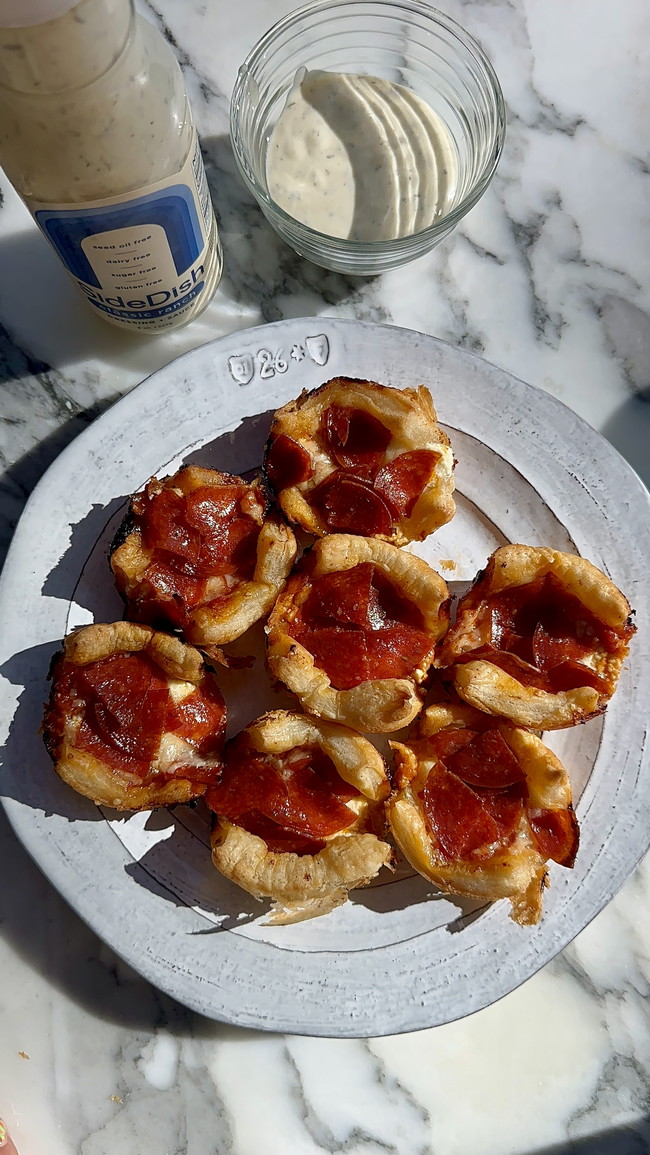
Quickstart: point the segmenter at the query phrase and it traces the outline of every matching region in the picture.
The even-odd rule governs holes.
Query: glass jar
[[[215,219],[182,74],[171,48],[157,30],[134,11],[132,0],[12,0],[0,0],[0,164],[92,306],[106,319],[125,328],[156,331],[171,329],[192,319],[207,305],[221,275],[222,259]],[[48,11],[59,10],[53,19],[41,19]]]
[[[355,275],[377,274],[421,256],[443,240],[486,191],[498,163],[505,136],[505,109],[500,85],[492,67],[479,45],[453,20],[420,0],[318,0],[290,13],[271,28],[253,48],[240,69],[232,96],[230,128],[234,154],[242,177],[274,229],[299,254],[324,267]],[[429,106],[444,125],[454,153],[454,181],[443,212],[428,228],[390,240],[360,241],[326,235],[293,218],[274,201],[268,189],[266,162],[269,139],[301,68],[377,76],[411,90]]]

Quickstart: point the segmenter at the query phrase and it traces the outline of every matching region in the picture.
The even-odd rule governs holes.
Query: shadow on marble
[[[119,330],[97,317],[72,282],[45,239],[35,226],[0,240],[0,269],[11,269],[11,292],[3,300],[3,321],[6,326],[5,341],[0,342],[0,382],[57,369],[98,358],[114,365],[137,370],[140,364],[143,377],[151,371],[151,344],[156,335]],[[37,350],[47,348],[48,365],[26,350],[33,347]]]
[[[2,518],[0,522],[0,565],[4,561],[13,530],[32,490],[49,467],[59,455],[90,423],[110,406],[113,400],[104,400],[76,413],[19,458],[5,470],[0,481],[0,503],[2,510]]]
[[[201,138],[208,182],[217,211],[220,234],[224,245],[225,265],[223,291],[232,293],[237,300],[252,305],[261,311],[261,318],[265,323],[296,316],[323,313],[323,305],[337,305],[355,295],[361,286],[371,283],[374,278],[350,276],[326,270],[299,256],[271,228],[254,198],[244,184],[237,169],[229,137],[224,135]],[[385,320],[385,316],[374,315],[364,319]]]
[[[637,396],[628,398],[624,403],[609,419],[602,429],[602,433],[635,470],[646,486],[650,489],[650,398],[646,399]]]
[[[0,887],[0,925],[4,941],[34,971],[41,974],[44,982],[50,984],[89,1014],[127,1029],[153,1032],[161,1028],[173,1034],[188,1036],[198,1033],[205,1037],[247,1038],[251,1034],[246,1030],[203,1019],[154,987],[134,971],[94,934],[68,906],[37,868],[14,834],[4,812],[0,806],[0,857],[6,877],[12,878],[12,885]]]
[[[647,1155],[650,1150],[650,1115],[645,1115],[632,1123],[597,1132],[549,1147],[531,1149],[526,1155]]]

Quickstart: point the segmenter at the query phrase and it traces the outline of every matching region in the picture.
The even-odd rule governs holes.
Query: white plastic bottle
[[[165,331],[192,320],[208,303],[221,277],[222,254],[203,164],[180,68],[169,45],[154,27],[134,12],[132,0],[0,0],[0,164],[91,306],[108,321],[130,330]]]

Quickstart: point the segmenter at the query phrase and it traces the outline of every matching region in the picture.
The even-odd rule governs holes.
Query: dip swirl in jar
[[[362,242],[388,240],[422,231],[444,215],[453,200],[457,181],[457,161],[452,137],[442,120],[425,101],[404,86],[373,76],[300,69],[271,135],[266,156],[266,173],[269,192],[278,206],[295,219],[326,235]]]

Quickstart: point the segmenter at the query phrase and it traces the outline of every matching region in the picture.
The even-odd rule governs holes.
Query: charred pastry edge
[[[108,555],[109,565],[113,554],[125,542],[127,538],[136,528],[136,518],[132,510],[133,495],[129,500],[128,508],[115,532],[108,550]],[[121,591],[118,591],[122,597]]]
[[[437,413],[428,387],[421,385],[415,389],[398,387],[355,378],[335,377],[312,390],[303,390],[300,395],[277,410],[272,419],[270,432],[264,447],[262,472],[290,524],[318,537],[329,536],[330,532],[312,508],[308,495],[318,484],[340,468],[324,451],[332,467],[304,493],[300,487],[303,483],[276,491],[268,476],[266,465],[271,445],[278,433],[286,431],[275,424],[290,412],[296,413],[308,400],[318,398],[325,390],[339,388],[352,389],[360,387],[370,393],[376,391],[405,398],[411,407],[420,409],[419,419],[429,421],[437,433],[436,447],[411,444],[394,456],[421,448],[433,448],[443,460],[445,449],[451,453],[451,466],[449,477],[440,479],[436,471],[419,496],[409,516],[400,519],[388,535],[370,535],[380,540],[400,546],[412,541],[420,541],[450,521],[455,514],[454,491],[454,473],[456,462],[452,452],[450,439],[438,423]],[[417,509],[424,497],[433,497],[433,490],[443,489],[443,493],[434,501],[430,501],[431,511]],[[303,438],[294,437],[297,443],[304,448]],[[381,419],[380,415],[372,409],[364,409]],[[298,510],[293,510],[297,495]],[[291,495],[283,501],[282,494]]]
[[[287,587],[291,601],[286,605],[286,592],[280,595],[267,623],[267,662],[273,676],[296,695],[304,709],[315,715],[367,732],[382,733],[394,732],[410,723],[420,711],[424,694],[417,687],[425,678],[434,656],[435,647],[448,625],[449,595],[446,583],[424,560],[377,539],[345,535],[329,535],[318,540],[303,558]],[[407,677],[367,680],[348,690],[335,690],[324,670],[317,666],[311,653],[291,636],[289,629],[295,597],[291,581],[299,582],[350,569],[364,562],[373,562],[378,566],[401,595],[415,604],[425,617],[426,627],[432,638],[431,648],[420,668]],[[405,589],[404,578],[419,572],[429,585],[424,593],[414,594],[410,588]],[[337,560],[338,551],[343,551],[342,558]],[[436,605],[435,615],[431,611],[432,604]]]
[[[165,620],[164,607],[160,604],[160,625],[152,627],[183,638],[188,644],[198,647],[217,648],[237,640],[253,625],[268,615],[278,594],[284,586],[297,552],[295,536],[281,512],[275,508],[272,490],[262,473],[249,482],[241,476],[202,466],[188,465],[163,478],[152,477],[149,481],[159,482],[164,488],[175,489],[173,482],[184,470],[195,470],[239,483],[250,489],[257,488],[263,501],[262,521],[258,534],[255,571],[253,577],[238,584],[219,613],[207,610],[207,606],[196,606],[193,616],[210,619],[201,627],[195,623],[183,629]],[[133,511],[133,503],[144,491],[146,486],[131,497],[128,510],[116,532],[109,551],[109,564],[128,618],[133,600],[123,587],[114,570],[113,557],[132,535],[137,549],[144,552],[137,516]],[[271,572],[271,553],[278,572]],[[284,559],[277,557],[278,547],[284,552]],[[228,656],[224,655],[224,664],[228,664]]]
[[[316,744],[334,763],[342,778],[361,793],[365,803],[362,812],[352,826],[323,839],[328,844],[314,855],[298,855],[292,852],[270,851],[264,839],[213,812],[211,835],[212,862],[218,871],[258,900],[271,899],[273,904],[267,925],[286,925],[326,914],[347,900],[348,891],[368,884],[383,866],[392,866],[393,850],[389,843],[366,827],[379,828],[379,815],[383,813],[382,801],[391,789],[384,760],[369,740],[347,727],[292,711],[276,710],[263,715],[241,731],[231,742],[237,742],[243,734],[251,737],[253,748],[262,753],[281,753],[305,744]],[[343,759],[338,752],[342,743],[373,763],[372,773],[342,774]],[[286,738],[281,735],[284,726],[296,732]]]
[[[536,807],[543,809],[573,810],[569,775],[557,756],[534,734],[507,721],[493,718],[468,705],[461,704],[434,704],[426,709],[412,735],[403,742],[390,742],[396,761],[395,787],[386,806],[387,817],[394,838],[401,852],[414,869],[445,892],[488,902],[509,898],[511,905],[510,917],[520,925],[535,925],[541,918],[543,889],[548,885],[548,861],[532,842],[531,836],[520,830],[517,841],[527,843],[519,852],[520,861],[510,864],[502,861],[512,857],[512,846],[503,847],[482,867],[480,863],[455,862],[438,857],[413,782],[421,789],[437,759],[433,753],[429,758],[419,757],[421,741],[449,727],[458,726],[483,730],[497,728],[524,770],[529,795]]]
[[[477,575],[471,587],[459,601],[456,620],[439,648],[436,663],[442,677],[469,705],[493,716],[507,718],[516,726],[540,730],[563,729],[601,715],[615,691],[619,676],[629,648],[628,642],[619,656],[607,656],[604,661],[612,685],[611,692],[604,694],[589,685],[554,693],[528,686],[493,663],[486,657],[458,661],[459,656],[472,652],[470,644],[449,654],[449,645],[454,646],[456,633],[462,638],[462,628],[471,631],[474,614],[484,602],[508,589],[514,589],[552,573],[569,595],[576,598],[609,629],[635,629],[632,620],[633,612],[625,596],[605,574],[586,558],[545,547],[535,547],[514,544],[497,548]]]
[[[44,715],[43,739],[57,774],[66,784],[99,806],[108,806],[121,811],[140,811],[181,804],[202,797],[208,786],[180,777],[156,788],[155,782],[143,785],[140,776],[113,767],[94,755],[78,749],[74,743],[77,728],[76,721],[69,717],[62,717],[54,707],[55,680],[64,663],[80,666],[89,665],[118,653],[145,653],[163,672],[169,681],[188,682],[200,688],[207,679],[219,688],[215,676],[206,666],[199,650],[175,637],[136,623],[120,621],[113,623],[95,623],[80,627],[64,638],[63,649],[53,656],[48,677],[53,684]],[[222,761],[214,756],[197,761],[198,765],[217,765]],[[227,710],[225,700],[222,729],[225,733]],[[74,728],[72,739],[66,733],[70,726]]]

